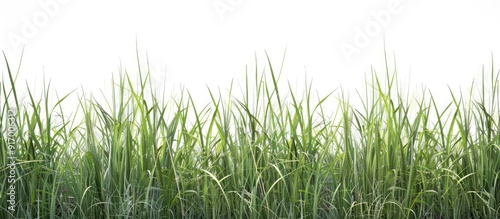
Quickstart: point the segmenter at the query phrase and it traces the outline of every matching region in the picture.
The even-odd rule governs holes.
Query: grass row
[[[498,180],[500,175],[499,94],[498,74],[492,66],[491,72],[483,70],[483,82],[466,96],[450,93],[450,101],[440,110],[431,92],[424,91],[419,99],[404,97],[397,86],[397,72],[386,62],[385,72],[379,75],[374,69],[366,84],[365,91],[359,94],[363,104],[356,109],[341,92],[321,97],[313,96],[312,85],[307,82],[304,93],[295,95],[291,88],[278,87],[281,71],[277,72],[268,58],[265,71],[259,72],[257,64],[253,73],[247,72],[246,83],[241,87],[242,97],[234,97],[232,85],[227,96],[208,90],[211,98],[206,106],[200,107],[186,90],[177,99],[165,99],[151,91],[147,72],[141,72],[138,84],[125,73],[114,79],[111,97],[105,102],[98,102],[94,98],[71,93],[59,98],[55,98],[49,84],[41,91],[34,91],[27,87],[26,101],[22,101],[17,92],[16,74],[5,56],[5,66],[0,85],[1,121],[0,218],[307,218],[500,218],[500,188]],[[15,183],[9,183],[9,129],[15,125]],[[77,97],[79,105],[71,115],[62,105],[67,99]],[[9,188],[15,186],[15,211],[9,210]],[[16,109],[15,124],[9,122],[10,109]],[[324,109],[323,104],[335,101],[337,109]],[[472,94],[478,90],[479,98]],[[42,98],[34,98],[41,92]]]

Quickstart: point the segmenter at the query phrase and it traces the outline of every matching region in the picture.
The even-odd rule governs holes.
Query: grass
[[[20,98],[14,70],[5,56],[5,65],[0,86],[1,117],[0,196],[0,218],[500,218],[500,166],[499,75],[492,66],[491,70],[483,70],[483,80],[478,86],[474,83],[467,95],[450,92],[450,100],[441,109],[431,92],[423,91],[418,99],[406,97],[398,86],[397,71],[386,62],[385,73],[379,74],[374,70],[366,82],[364,92],[357,93],[363,105],[355,108],[341,90],[322,97],[313,94],[312,85],[306,80],[303,94],[295,94],[290,85],[283,87],[279,79],[282,70],[276,71],[270,59],[261,73],[256,62],[254,72],[248,72],[239,98],[231,85],[226,96],[208,89],[211,98],[206,105],[201,105],[186,90],[177,98],[165,98],[153,91],[147,72],[140,72],[138,83],[123,72],[112,80],[112,94],[103,103],[90,96],[74,92],[58,97],[46,82],[42,91],[33,91],[27,86],[26,100]],[[15,211],[8,210],[9,174],[9,128],[15,125]],[[62,106],[69,98],[77,98],[79,105],[70,111]],[[339,107],[333,109],[322,107],[332,101]],[[16,109],[15,120],[9,120],[11,108]]]

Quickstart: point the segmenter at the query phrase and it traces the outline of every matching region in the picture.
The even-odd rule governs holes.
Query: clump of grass
[[[398,86],[397,71],[387,63],[383,79],[373,70],[363,93],[359,94],[363,106],[354,107],[341,91],[321,97],[313,95],[312,86],[306,79],[304,93],[299,95],[293,92],[290,84],[286,90],[279,86],[281,71],[277,72],[268,57],[265,71],[260,73],[257,64],[253,73],[247,72],[241,98],[235,96],[232,84],[226,97],[209,89],[210,99],[202,108],[187,90],[182,92],[179,98],[165,100],[152,90],[148,73],[142,72],[137,83],[125,72],[113,79],[111,96],[104,102],[97,101],[92,96],[70,93],[59,98],[54,96],[49,83],[44,86],[40,101],[34,94],[40,92],[27,89],[27,101],[22,101],[17,94],[16,76],[4,55],[6,69],[0,84],[1,112],[1,140],[0,199],[3,207],[7,201],[7,181],[6,118],[8,109],[14,107],[18,112],[15,119],[18,129],[16,137],[16,211],[0,208],[1,218],[304,218],[500,218],[500,194],[498,180],[500,173],[499,97],[498,74],[492,66],[489,74],[483,69],[483,80],[478,89],[472,87],[468,96],[458,95],[450,90],[450,101],[444,109],[439,109],[431,92],[424,91],[418,100],[405,97]],[[62,106],[65,100],[77,96],[79,103],[70,116]],[[339,106],[335,109],[325,109],[323,104],[333,101]],[[479,89],[479,99],[472,94]]]

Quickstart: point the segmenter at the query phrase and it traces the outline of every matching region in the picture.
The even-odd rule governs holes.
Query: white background
[[[384,68],[384,34],[391,67],[395,56],[400,79],[409,81],[409,89],[419,92],[424,85],[436,94],[447,97],[447,86],[468,88],[474,78],[479,79],[482,66],[491,69],[491,55],[498,64],[500,53],[500,1],[429,1],[423,0],[359,1],[220,0],[192,1],[158,1],[36,0],[32,1],[0,0],[0,47],[14,67],[18,64],[21,50],[24,45],[24,57],[18,82],[19,86],[39,86],[44,74],[60,95],[75,89],[93,92],[109,88],[111,75],[118,72],[121,64],[132,75],[137,74],[136,45],[137,40],[140,57],[144,62],[147,52],[155,83],[169,90],[176,90],[182,85],[196,97],[206,98],[206,85],[214,89],[228,89],[232,79],[243,82],[246,64],[250,72],[254,70],[256,54],[260,72],[265,68],[265,50],[278,70],[286,48],[283,80],[289,80],[293,84],[302,80],[305,73],[314,83],[313,89],[328,92],[340,86],[353,95],[355,88],[363,88],[364,74],[369,74],[372,66],[382,75]],[[341,45],[350,45],[355,53],[346,56]],[[2,82],[6,79],[6,68],[2,61]]]

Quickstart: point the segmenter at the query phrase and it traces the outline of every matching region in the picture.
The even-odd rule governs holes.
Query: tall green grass
[[[0,85],[1,125],[0,218],[500,218],[500,190],[499,75],[492,66],[490,70],[483,70],[483,82],[473,85],[467,95],[451,91],[445,108],[438,108],[438,102],[430,92],[424,90],[418,99],[406,97],[398,83],[396,68],[387,63],[383,73],[372,72],[359,96],[363,106],[354,107],[341,90],[322,97],[314,94],[312,84],[305,80],[303,94],[294,93],[291,84],[283,88],[279,80],[281,74],[268,58],[265,70],[261,72],[257,63],[253,72],[248,71],[239,96],[230,84],[227,95],[208,89],[210,100],[203,105],[184,90],[178,98],[165,98],[154,92],[147,72],[139,72],[139,80],[133,80],[129,74],[121,73],[112,80],[112,92],[105,102],[99,102],[91,95],[73,92],[58,98],[47,82],[41,91],[33,91],[27,86],[26,98],[20,97],[16,73],[4,55],[5,61]],[[17,108],[16,123],[18,127],[16,143],[16,212],[7,210],[8,168],[6,132],[8,108]],[[79,105],[69,111],[63,105],[68,98],[77,98]],[[332,109],[323,106],[332,101],[339,107]]]

